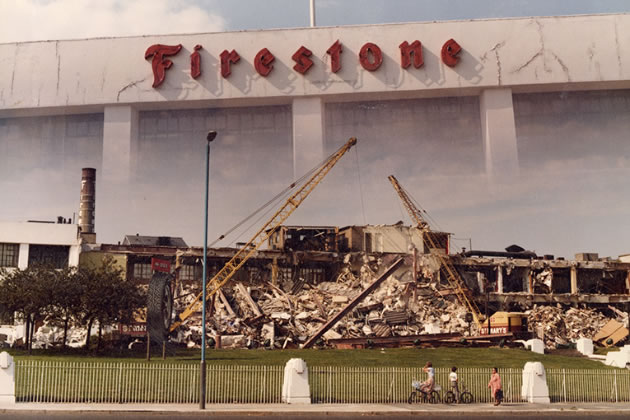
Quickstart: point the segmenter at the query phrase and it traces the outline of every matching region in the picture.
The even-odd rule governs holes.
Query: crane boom
[[[286,200],[282,206],[226,264],[213,278],[208,281],[206,289],[208,298],[215,294],[245,263],[268,239],[298,207],[321,181],[348,150],[357,143],[357,139],[352,137],[322,164],[302,186]],[[202,294],[201,292],[190,305],[179,315],[177,320],[170,326],[169,330],[173,331],[195,312],[201,304]]]
[[[469,309],[477,326],[481,329],[481,314],[475,302],[465,293],[467,288],[463,280],[451,262],[449,257],[436,252],[436,254],[447,275],[446,277],[451,287],[455,291],[457,296],[461,303]],[[402,187],[394,176],[390,175],[388,178],[401,200],[405,208],[418,229],[422,232],[422,236],[423,242],[428,244],[431,248],[437,248],[435,239],[431,232],[430,226],[423,216],[421,210],[417,208],[408,194]]]

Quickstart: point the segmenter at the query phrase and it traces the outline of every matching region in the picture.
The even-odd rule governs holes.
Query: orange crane
[[[436,253],[446,274],[446,278],[450,286],[455,292],[460,302],[467,307],[472,315],[473,319],[480,330],[482,325],[482,316],[476,303],[469,295],[469,291],[463,280],[447,255]],[[421,211],[414,203],[410,196],[404,189],[392,174],[388,178],[401,200],[412,220],[420,231],[422,235],[423,242],[429,245],[430,248],[438,248],[428,222],[424,218]]]
[[[268,239],[298,207],[321,181],[348,150],[357,143],[357,139],[353,137],[349,140],[313,171],[311,176],[295,191],[273,215],[235,255],[207,282],[207,300],[220,290],[246,262]],[[173,331],[201,307],[203,293],[199,293],[193,301],[179,314],[174,323],[170,323],[172,303],[170,288],[170,282],[164,275],[156,273],[156,281],[149,285],[147,318],[148,322],[147,327],[153,337],[157,336],[159,341],[163,341],[168,333]],[[294,182],[289,188],[297,187]]]

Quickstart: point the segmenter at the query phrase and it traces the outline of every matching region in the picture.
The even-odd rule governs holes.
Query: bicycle
[[[436,404],[441,402],[441,397],[439,391],[441,390],[441,386],[436,384],[430,394],[421,389],[422,383],[415,381],[411,384],[413,389],[408,398],[408,404],[423,402],[422,403]]]
[[[463,392],[460,393],[459,403],[466,404],[470,404],[474,402],[474,397],[470,391],[468,391],[466,387],[462,385]],[[447,391],[445,395],[444,402],[447,404],[452,404],[456,402],[456,397],[454,391]]]

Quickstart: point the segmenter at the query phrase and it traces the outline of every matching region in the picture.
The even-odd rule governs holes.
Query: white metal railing
[[[142,363],[105,363],[30,361],[16,362],[16,399],[21,402],[92,403],[199,403],[199,366],[190,364]],[[206,403],[276,403],[280,403],[284,370],[284,366],[231,366],[207,365]]]
[[[406,403],[412,390],[411,383],[415,380],[424,380],[426,375],[421,368],[366,367],[327,367],[309,367],[309,379],[313,403]],[[490,391],[487,387],[492,369],[482,368],[462,368],[457,371],[460,383],[460,393],[465,388],[473,394],[475,402],[491,402],[492,398]],[[505,402],[521,402],[522,369],[503,369],[499,372],[502,379]],[[442,385],[440,393],[443,400],[450,387],[448,376],[450,369],[442,368],[436,368],[436,384]]]
[[[198,403],[199,387],[199,366],[195,364],[155,363],[125,363],[62,362],[18,360],[16,364],[16,399],[22,402],[87,403]],[[313,366],[308,369],[312,403],[407,403],[413,380],[422,380],[426,377],[421,368]],[[207,403],[280,403],[285,366],[243,366],[207,365]],[[613,369],[545,369],[551,402],[630,402],[630,371]],[[476,403],[491,403],[491,395],[487,386],[490,376],[490,368],[459,368],[458,373],[461,384],[472,393]],[[522,369],[500,369],[505,402],[521,402]],[[448,377],[450,369],[436,368],[436,383],[442,386],[440,393],[443,400],[449,388]]]
[[[569,369],[546,369],[547,383],[549,388],[550,398],[552,402],[630,402],[630,371],[626,370],[612,369],[592,369],[587,370]]]

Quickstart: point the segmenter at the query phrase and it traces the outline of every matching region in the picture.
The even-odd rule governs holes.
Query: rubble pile
[[[585,309],[571,308],[566,310],[559,306],[543,306],[535,305],[528,316],[528,323],[532,330],[535,331],[544,342],[546,348],[551,349],[577,341],[580,337],[592,338],[610,319],[593,309]]]
[[[263,347],[274,348],[297,347],[308,339],[329,319],[343,308],[373,281],[390,264],[372,256],[348,254],[344,260],[345,264],[336,280],[313,285],[304,283],[301,279],[281,281],[277,286],[267,282],[246,285],[241,282],[232,282],[223,287],[214,299],[214,307],[208,310],[208,333],[213,336],[221,336],[221,347]],[[410,266],[406,266],[392,275],[334,326],[323,335],[324,343],[329,339],[348,338],[401,336],[456,332],[468,335],[469,325],[465,320],[466,309],[457,302],[456,296],[433,278],[439,269],[439,262],[428,261],[421,266],[424,281],[414,282]],[[199,346],[201,327],[199,317],[193,317],[180,332],[176,340],[191,347]],[[183,294],[191,297],[182,299],[180,305],[184,305],[194,297],[189,290],[184,290]]]

